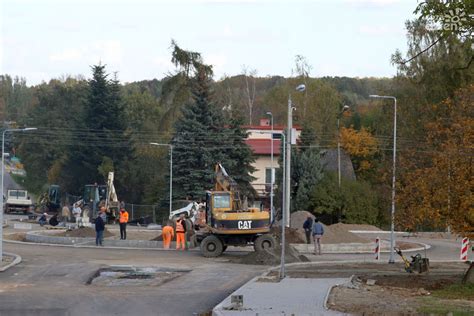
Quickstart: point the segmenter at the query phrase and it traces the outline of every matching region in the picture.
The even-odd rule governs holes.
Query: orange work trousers
[[[185,233],[183,232],[177,232],[176,235],[176,249],[180,249],[180,245],[182,244],[182,250],[185,250]]]
[[[164,249],[168,249],[170,248],[171,240],[172,238],[170,233],[167,233],[163,235],[163,245]]]

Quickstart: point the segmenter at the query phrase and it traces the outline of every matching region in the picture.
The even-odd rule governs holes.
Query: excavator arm
[[[215,191],[220,191],[229,192],[231,196],[232,204],[232,210],[241,210],[241,202],[239,190],[236,181],[231,177],[228,174],[224,167],[220,164],[216,164],[215,169],[216,178],[215,187]]]

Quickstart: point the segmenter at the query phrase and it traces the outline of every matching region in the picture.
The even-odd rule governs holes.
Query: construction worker
[[[174,229],[171,222],[169,221],[168,220],[165,226],[164,226],[162,230],[163,248],[165,249],[169,249],[171,241],[174,236]]]
[[[79,204],[77,203],[75,203],[73,209],[73,213],[76,223],[76,228],[78,228],[81,226],[83,226],[82,215],[82,210]]]
[[[129,220],[129,215],[125,208],[123,206],[120,210],[119,216],[119,220],[120,230],[121,240],[126,240],[126,226]]]
[[[99,215],[97,217],[95,222],[96,238],[96,246],[103,246],[103,239],[105,227],[105,223],[101,214],[103,211],[101,207]]]
[[[179,218],[176,222],[176,248],[177,250],[181,248],[183,250],[185,250],[185,243],[186,223],[184,215],[184,214],[181,214]],[[183,245],[182,246],[182,247],[179,246]]]
[[[321,246],[320,241],[324,233],[324,228],[322,224],[320,223],[318,218],[316,218],[315,217],[314,222],[312,229],[312,233],[314,241],[314,252],[315,256],[317,254],[321,255]]]

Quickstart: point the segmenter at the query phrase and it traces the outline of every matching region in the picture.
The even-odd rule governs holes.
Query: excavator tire
[[[222,254],[223,250],[223,244],[221,240],[217,237],[213,235],[212,235],[205,237],[202,241],[200,247],[202,253],[204,257],[217,257]]]
[[[256,252],[262,251],[266,249],[270,250],[276,248],[276,241],[272,235],[268,234],[265,234],[258,237],[257,238],[254,242],[254,248]]]

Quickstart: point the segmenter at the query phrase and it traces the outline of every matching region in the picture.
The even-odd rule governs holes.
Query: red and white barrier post
[[[375,252],[374,250],[375,256],[375,260],[380,260],[380,249],[381,251],[380,243],[380,239],[378,236],[375,241]]]
[[[468,257],[468,250],[469,242],[469,238],[466,237],[462,239],[461,251],[460,258],[461,261],[467,261]]]

